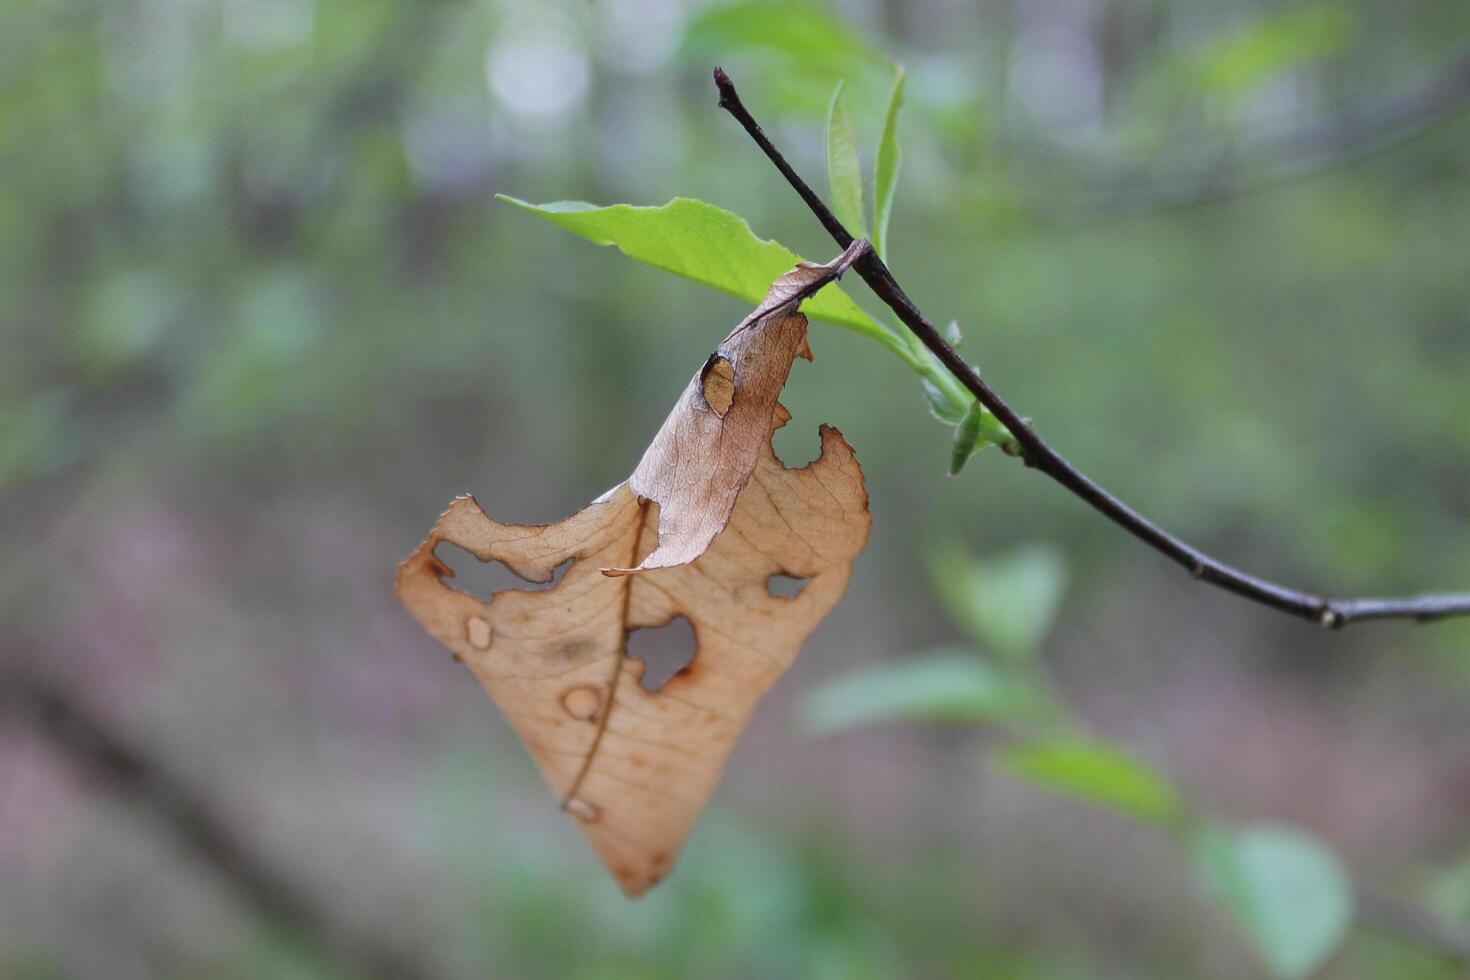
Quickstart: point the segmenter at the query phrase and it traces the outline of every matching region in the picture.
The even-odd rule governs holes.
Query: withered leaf
[[[770,434],[790,417],[776,399],[797,354],[808,356],[805,319],[795,305],[862,253],[851,249],[828,266],[803,265],[777,280],[763,305],[735,329],[691,382],[629,481],[560,523],[532,526],[502,524],[488,517],[472,497],[457,497],[426,539],[398,568],[396,592],[415,617],[472,669],[526,744],[567,812],[577,820],[624,892],[636,896],[666,875],[690,827],[712,793],[735,741],[764,692],[792,664],[807,636],[845,591],[852,562],[865,543],[870,523],[862,473],[851,448],[834,427],[821,426],[822,456],[803,468],[787,468],[772,453]],[[653,693],[639,685],[645,664],[626,655],[631,630],[665,625],[681,615],[693,625],[697,649],[690,664]],[[445,540],[485,560],[498,560],[529,582],[546,582],[568,558],[571,565],[557,586],[537,591],[507,588],[483,602],[444,583],[454,573],[434,553]],[[776,597],[767,586],[777,574],[806,580],[795,597]]]
[[[803,263],[775,280],[761,305],[732,330],[690,382],[627,483],[638,496],[660,504],[658,547],[634,569],[608,568],[609,575],[686,564],[700,556],[726,524],[737,496],[751,475],[762,446],[769,444],[773,413],[795,357],[812,358],[806,338],[807,319],[796,310],[800,299],[841,274],[869,247],[862,239],[826,265]]]

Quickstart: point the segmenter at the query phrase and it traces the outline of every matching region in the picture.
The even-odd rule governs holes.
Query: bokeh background
[[[453,495],[471,490],[500,520],[558,520],[627,474],[692,371],[742,313],[739,303],[584,242],[491,197],[655,204],[686,194],[724,205],[811,259],[829,258],[831,243],[715,100],[708,68],[722,63],[801,169],[821,175],[823,110],[842,77],[870,162],[891,55],[910,70],[890,264],[933,319],[959,321],[966,355],[1075,462],[1169,528],[1255,572],[1334,593],[1470,588],[1470,114],[1470,5],[1429,0],[1217,4],[1202,0],[851,0],[830,7],[639,0],[408,3],[385,0],[5,0],[0,12],[0,652],[11,688],[0,724],[0,974],[9,977],[423,976],[428,977],[1233,977],[1258,975],[1259,959],[1156,832],[1019,783],[986,765],[987,729],[891,724],[815,739],[799,723],[804,698],[846,670],[958,639],[923,570],[934,542],[961,543],[981,560],[1033,542],[1054,548],[1071,576],[1044,654],[1063,695],[1096,730],[1163,768],[1200,807],[1228,818],[1285,820],[1322,836],[1359,881],[1454,917],[1470,902],[1470,627],[1376,623],[1334,635],[1201,587],[1018,463],[990,450],[948,479],[948,430],[931,419],[914,377],[872,342],[819,323],[784,399],[796,417],[777,442],[790,462],[814,455],[818,422],[839,424],[866,466],[877,524],[848,594],[760,710],[671,878],[636,904],[621,898],[480,688],[395,603],[391,573]],[[1453,963],[1363,929],[1325,969],[1328,977],[1456,976]],[[200,805],[231,832],[222,843],[197,826]]]

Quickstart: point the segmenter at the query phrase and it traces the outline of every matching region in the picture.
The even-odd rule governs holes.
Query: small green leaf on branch
[[[855,238],[869,238],[864,217],[864,195],[856,136],[844,96],[844,82],[839,82],[833,94],[828,113],[826,135],[826,165],[834,212],[840,221]]]

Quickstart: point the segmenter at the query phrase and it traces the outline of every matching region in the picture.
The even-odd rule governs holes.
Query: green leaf
[[[874,245],[880,257],[887,258],[887,236],[892,204],[896,189],[901,157],[896,128],[899,113],[905,97],[906,72],[902,65],[896,65],[893,84],[888,100],[885,121],[876,156],[874,186]]]
[[[949,473],[953,476],[958,474],[971,456],[987,446],[1002,444],[1010,440],[1010,434],[995,416],[972,399],[968,408],[960,418],[953,440]]]
[[[1182,814],[1183,806],[1174,789],[1152,769],[1132,756],[1108,744],[1072,738],[1060,738],[1011,744],[997,751],[993,760],[1003,771],[1063,795],[1118,811],[1126,815],[1158,824],[1168,824]]]
[[[1351,882],[1335,856],[1318,839],[1290,827],[1260,825],[1235,831],[1208,829],[1198,832],[1190,843],[1196,867],[1215,897],[1258,948],[1274,976],[1288,980],[1304,977],[1318,969],[1342,942],[1351,924],[1353,903]]]
[[[843,94],[844,82],[839,81],[833,93],[828,112],[826,131],[826,165],[833,210],[839,220],[855,238],[869,238],[864,218],[864,196],[856,136]]]
[[[1353,14],[1338,4],[1317,3],[1294,6],[1263,17],[1233,34],[1228,34],[1205,50],[1199,59],[1197,73],[1200,85],[1237,104],[1261,84],[1293,68],[1337,54],[1353,41],[1357,32]]]
[[[891,721],[933,721],[967,723],[1014,720],[1032,713],[1040,703],[1035,693],[1010,680],[969,652],[943,650],[855,670],[822,686],[806,700],[802,713],[805,728],[817,734],[827,734],[859,725]]]
[[[1442,917],[1457,920],[1470,920],[1470,854],[1447,866],[1435,869],[1431,874],[1427,889],[1427,899],[1431,908]]]
[[[74,429],[69,430],[66,424],[71,394],[60,387],[25,393],[13,402],[0,402],[0,489],[41,476],[67,461],[78,450],[78,440]]]
[[[930,574],[952,619],[982,646],[990,647],[1014,660],[1034,656],[1051,627],[1067,581],[1064,561],[1053,549],[1034,545],[974,562],[955,544],[935,548],[929,555]]]
[[[774,113],[821,114],[829,108],[829,92],[838,81],[846,79],[849,95],[861,105],[875,104],[882,97],[889,78],[888,60],[843,18],[823,4],[785,0],[758,0],[705,6],[690,15],[681,43],[681,60],[704,73],[714,63],[729,68],[749,103]]]
[[[962,469],[965,463],[977,450],[981,435],[981,426],[984,410],[977,401],[972,401],[960,422],[956,427],[952,447],[949,473],[956,476]]]
[[[615,245],[628,256],[740,298],[753,306],[761,301],[773,280],[791,268],[800,258],[779,243],[757,237],[746,221],[735,214],[697,199],[677,198],[657,208],[622,204],[600,207],[582,202],[556,202],[538,206],[503,194],[496,197],[546,219],[600,245]],[[865,312],[836,285],[829,285],[802,304],[807,315],[872,336],[890,346],[904,343]]]
[[[703,6],[686,24],[682,41],[685,52],[691,56],[705,58],[739,48],[760,48],[780,52],[796,58],[840,59],[870,59],[875,57],[874,49],[858,34],[850,30],[847,21],[818,5],[810,3],[793,3],[788,0],[750,0],[741,2]]]
[[[957,424],[965,418],[966,410],[928,378],[921,378],[921,385],[929,402],[932,414],[939,420],[952,424]]]

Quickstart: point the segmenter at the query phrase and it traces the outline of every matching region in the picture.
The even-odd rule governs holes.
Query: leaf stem
[[[1011,408],[954,349],[908,297],[880,257],[870,250],[852,266],[944,368],[1009,430],[1026,465],[1039,470],[1141,541],[1186,569],[1193,578],[1286,613],[1335,629],[1360,620],[1393,618],[1425,621],[1470,614],[1470,593],[1417,595],[1400,597],[1332,599],[1287,587],[1233,568],[1162,529],[1103,488],[1059,454]],[[779,152],[743,104],[729,76],[717,66],[713,73],[720,94],[719,105],[736,118],[841,248],[847,248],[854,238]]]

